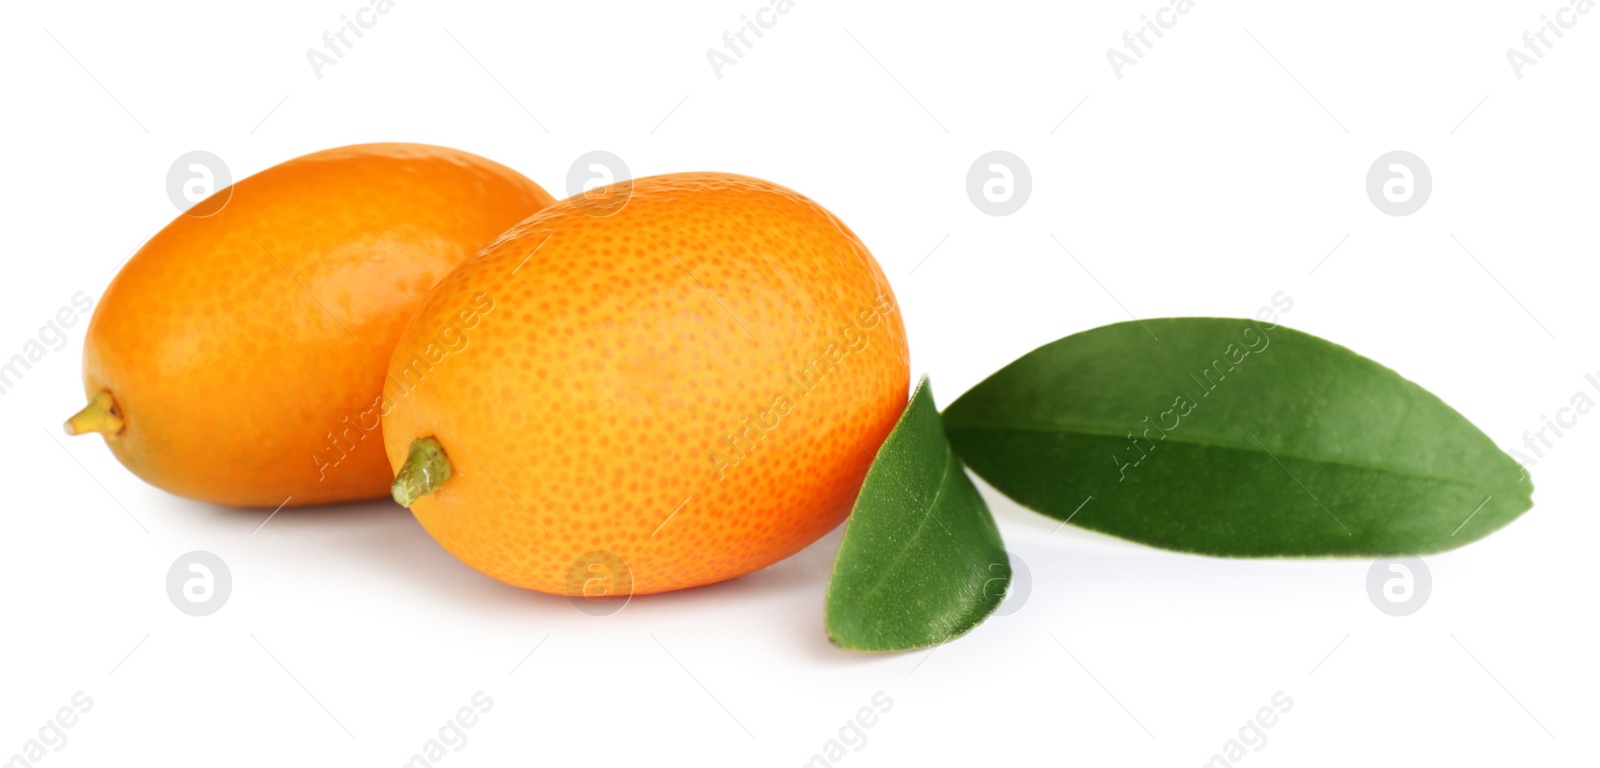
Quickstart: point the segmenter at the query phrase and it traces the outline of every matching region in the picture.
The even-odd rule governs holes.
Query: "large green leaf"
[[[827,635],[834,644],[850,650],[895,651],[934,646],[965,634],[995,610],[1005,595],[1011,578],[1010,562],[988,509],[949,446],[926,377],[918,385],[896,427],[883,444],[869,470],[845,530],[827,590],[825,607]]]
[[[1469,543],[1504,526],[1532,505],[1530,477],[1470,422],[1430,393],[1379,364],[1310,334],[1248,320],[1173,318],[1116,324],[1077,334],[1036,349],[977,385],[943,414],[949,440],[968,465],[999,490],[1030,508],[1086,528],[1165,548],[1225,556],[1370,556],[1435,552]]]

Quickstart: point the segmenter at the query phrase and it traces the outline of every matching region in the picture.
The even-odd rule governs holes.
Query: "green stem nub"
[[[117,404],[109,391],[102,390],[93,396],[88,405],[66,421],[63,427],[68,435],[77,435],[91,433],[99,433],[107,437],[112,437],[121,433],[125,424]]]
[[[441,445],[436,438],[430,436],[416,440],[409,446],[407,459],[399,471],[391,488],[393,499],[402,506],[409,508],[416,499],[436,491],[450,479],[453,473],[452,466]]]

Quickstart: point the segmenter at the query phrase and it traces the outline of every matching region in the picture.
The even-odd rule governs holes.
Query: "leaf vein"
[[[935,518],[938,502],[947,486],[951,467],[957,463],[952,449],[946,444],[944,452],[944,464],[934,496],[918,524],[887,568],[882,569],[881,574],[863,594],[861,599],[868,599],[878,594],[887,584],[891,575],[898,570],[927,526],[928,522]],[[917,501],[917,495],[901,482],[896,475],[897,483]]]
[[[1302,462],[1332,465],[1385,473],[1479,489],[1494,490],[1504,490],[1508,486],[1488,485],[1469,479],[1446,477],[1344,459],[1309,456],[1280,448],[1275,452],[1280,456]],[[1107,438],[1122,438],[1126,435],[1095,428],[1071,427],[1050,424],[1032,425],[995,424],[989,425],[947,425],[947,432],[1021,432],[1069,435],[1079,434]],[[1177,444],[1222,449],[1258,455],[1256,450],[1247,447],[1217,442],[1181,438],[1169,435],[1163,439]],[[1512,485],[1521,495],[1528,495],[1525,489]]]

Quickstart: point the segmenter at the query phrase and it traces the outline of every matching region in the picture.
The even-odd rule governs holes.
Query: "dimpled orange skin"
[[[192,210],[209,211],[226,194],[227,204],[208,217],[181,215],[147,242],[119,273],[100,300],[87,333],[83,373],[88,396],[109,389],[126,426],[106,440],[117,458],[140,478],[180,496],[232,506],[292,506],[384,497],[392,477],[381,447],[376,410],[389,353],[409,317],[437,281],[508,227],[554,201],[538,185],[504,166],[470,154],[441,147],[397,143],[348,146],[299,157],[240,181]]]
[[[557,595],[646,594],[712,583],[752,572],[797,552],[839,524],[848,513],[871,460],[905,405],[909,382],[906,336],[888,281],[864,245],[843,223],[804,196],[765,181],[725,174],[685,173],[636,180],[626,206],[604,218],[577,198],[560,202],[515,227],[440,283],[397,343],[386,386],[385,445],[398,472],[413,440],[432,436],[440,442],[455,474],[437,490],[414,501],[411,510],[439,544],[474,568],[506,583]]]

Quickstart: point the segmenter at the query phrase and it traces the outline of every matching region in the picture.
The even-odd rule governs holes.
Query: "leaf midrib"
[[[1473,488],[1502,491],[1505,487],[1458,479],[1405,471],[1348,460],[1310,457],[1290,451],[1272,451],[1272,456],[1306,462],[1348,467]],[[963,431],[1003,431],[1057,433],[1070,434],[1076,433],[1109,438],[1122,438],[1127,436],[1102,429],[1050,424],[1031,425],[1027,424],[968,425],[958,424],[946,424],[946,432]],[[1251,453],[1261,453],[1253,448],[1206,441],[1171,437],[1170,433],[1163,439],[1181,444]],[[1509,487],[1520,496],[1525,497],[1531,495],[1518,484]]]
[[[868,599],[876,595],[888,583],[891,575],[897,571],[903,561],[909,554],[913,545],[920,537],[936,513],[937,505],[946,487],[952,465],[958,464],[952,449],[947,443],[943,451],[943,468],[936,486],[936,492],[917,526],[896,555],[890,566],[882,571],[883,575],[864,592],[861,599]],[[909,493],[910,489],[896,479],[896,484]]]

